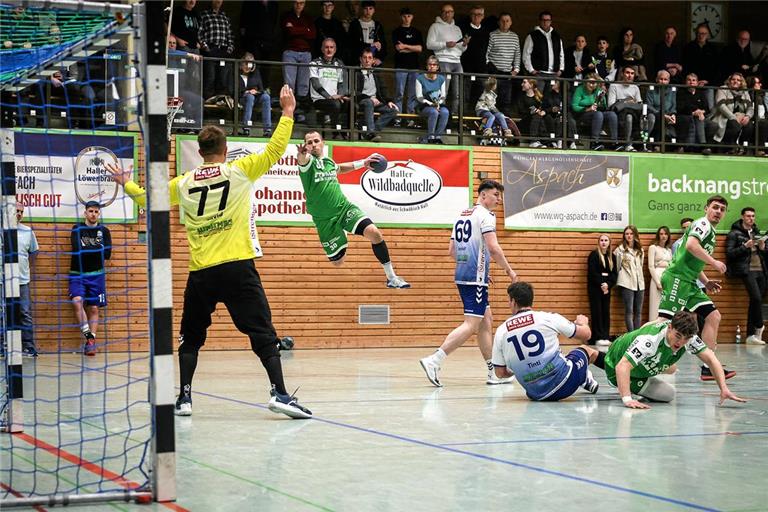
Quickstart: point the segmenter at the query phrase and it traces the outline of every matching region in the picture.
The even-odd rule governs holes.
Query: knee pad
[[[278,345],[276,339],[274,343],[268,343],[253,351],[262,361],[275,356],[280,357]]]
[[[653,401],[660,402],[670,402],[674,400],[676,395],[676,390],[672,385],[658,377],[655,376],[648,379],[638,394]]]

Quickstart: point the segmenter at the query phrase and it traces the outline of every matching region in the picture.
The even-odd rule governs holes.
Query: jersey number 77
[[[226,207],[230,185],[229,179],[224,181],[215,183],[211,185],[207,185],[191,188],[189,190],[190,196],[194,194],[200,193],[200,198],[198,203],[197,216],[202,216],[204,215],[209,192],[215,191],[219,189],[222,189],[217,212],[218,211],[223,211]]]

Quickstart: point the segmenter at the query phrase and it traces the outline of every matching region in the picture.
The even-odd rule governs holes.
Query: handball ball
[[[374,154],[373,157],[374,159],[369,163],[370,169],[374,172],[379,173],[383,172],[387,169],[388,163],[387,159],[383,155],[379,154]]]
[[[289,336],[280,339],[279,344],[279,348],[282,350],[289,350],[293,349],[295,343],[293,338]]]

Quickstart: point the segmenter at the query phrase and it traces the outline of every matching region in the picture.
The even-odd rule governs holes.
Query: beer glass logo
[[[118,184],[113,180],[112,176],[105,168],[105,163],[118,164],[118,159],[114,153],[106,147],[98,146],[91,146],[83,149],[76,158],[74,183],[75,191],[78,200],[82,205],[89,201],[96,201],[100,203],[101,207],[105,207],[114,202],[118,192]]]

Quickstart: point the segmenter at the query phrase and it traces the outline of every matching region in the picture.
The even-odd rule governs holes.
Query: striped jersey
[[[462,212],[454,224],[451,239],[454,243],[456,264],[455,273],[455,282],[459,284],[487,286],[489,272],[490,254],[485,242],[483,234],[496,231],[496,219],[494,213],[478,204]]]
[[[486,62],[491,62],[498,70],[506,72],[510,72],[514,69],[519,71],[521,63],[521,51],[519,38],[517,34],[511,31],[503,32],[496,30],[490,33],[488,47],[486,53]]]

